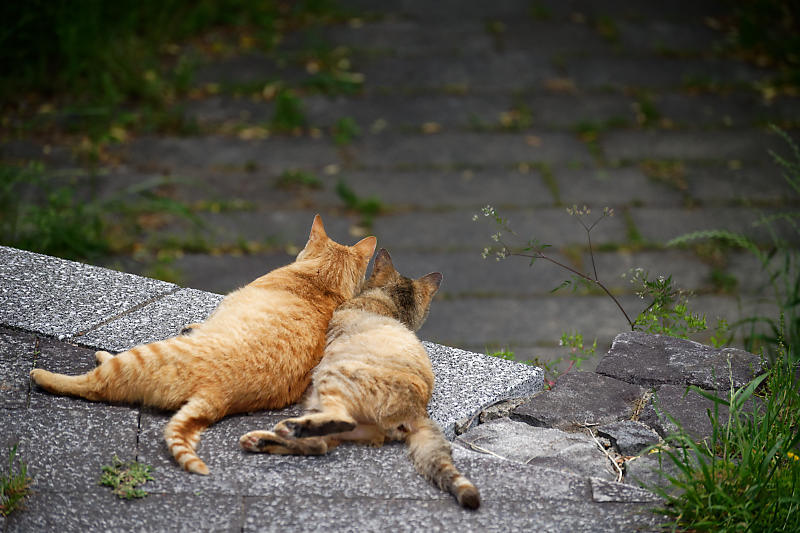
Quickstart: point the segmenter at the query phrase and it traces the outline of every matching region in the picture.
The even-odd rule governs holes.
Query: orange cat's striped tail
[[[409,434],[406,440],[412,462],[419,473],[456,497],[460,505],[469,509],[477,509],[480,504],[479,490],[463,475],[453,465],[450,445],[443,435],[440,429],[434,422],[427,418],[421,418],[415,425],[415,430]]]

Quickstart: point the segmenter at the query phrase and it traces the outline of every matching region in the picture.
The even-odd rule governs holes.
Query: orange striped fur
[[[395,270],[388,253],[381,249],[375,260],[374,270],[359,296],[342,304],[334,313],[329,326],[324,357],[315,370],[306,406],[309,412],[301,417],[282,420],[270,431],[253,431],[241,436],[240,443],[248,451],[284,454],[320,455],[346,440],[380,447],[385,441],[398,440],[406,442],[412,462],[421,474],[455,496],[462,506],[475,510],[480,504],[478,489],[453,466],[450,446],[437,425],[428,417],[426,407],[433,391],[434,376],[428,354],[414,333],[423,323],[442,278],[441,274],[433,273],[414,280],[402,276]]]
[[[190,334],[135,347],[116,356],[104,351],[96,352],[97,368],[87,374],[68,376],[37,369],[30,372],[34,381],[51,393],[79,396],[94,401],[140,403],[177,412],[167,424],[164,434],[170,451],[182,467],[191,472],[206,474],[210,471],[195,452],[202,430],[228,414],[268,408],[280,408],[298,401],[310,382],[312,369],[322,357],[326,329],[334,309],[357,291],[363,282],[368,262],[374,251],[376,239],[369,236],[350,248],[327,238],[321,219],[318,214],[314,220],[308,242],[293,263],[273,271],[226,296],[215,311],[203,324],[193,325]]]

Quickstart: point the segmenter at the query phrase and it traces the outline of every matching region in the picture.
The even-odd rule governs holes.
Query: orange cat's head
[[[385,249],[381,249],[375,259],[373,270],[365,284],[362,294],[373,289],[378,290],[390,299],[396,309],[396,318],[413,331],[418,330],[426,320],[433,297],[438,290],[442,279],[442,274],[437,272],[431,273],[416,279],[412,279],[402,275],[395,269],[389,254]]]
[[[305,246],[299,253],[296,259],[297,263],[306,262],[322,276],[325,283],[332,289],[341,284],[345,297],[351,297],[364,279],[367,266],[376,246],[377,240],[374,236],[367,237],[352,246],[345,246],[334,241],[327,236],[321,217],[317,214],[314,219],[308,240]]]

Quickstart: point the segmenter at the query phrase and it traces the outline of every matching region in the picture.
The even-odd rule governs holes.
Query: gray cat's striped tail
[[[481,503],[478,490],[466,477],[459,472],[453,464],[450,445],[437,425],[427,417],[418,421],[414,432],[410,433],[406,440],[409,450],[410,457],[418,472],[444,490],[455,496],[460,505],[468,509],[477,509]]]

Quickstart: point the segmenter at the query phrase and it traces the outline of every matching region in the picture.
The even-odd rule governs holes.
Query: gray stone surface
[[[660,440],[660,436],[644,423],[632,420],[624,420],[596,427],[598,435],[609,439],[620,455],[627,456],[635,456],[648,447],[657,444]]]
[[[707,411],[714,412],[714,402],[703,397],[694,391],[688,391],[686,386],[666,384],[657,388],[651,401],[643,410],[639,420],[653,428],[664,438],[678,431],[678,426],[673,420],[677,422],[683,430],[695,440],[705,439],[712,434],[712,424]],[[728,407],[718,404],[719,421],[726,421],[728,417]],[[722,398],[728,397],[724,391],[716,394]]]
[[[647,490],[638,489],[622,483],[613,482],[600,478],[590,478],[592,493],[592,497],[595,502],[657,502],[661,500],[651,492]]]
[[[423,342],[429,354],[436,378],[435,388],[428,407],[431,418],[437,422],[450,439],[454,438],[456,421],[462,418],[473,416],[485,407],[500,400],[511,398],[528,396],[542,390],[543,373],[540,368],[469,352],[428,342]]]
[[[511,415],[514,419],[523,421],[534,426],[578,430],[583,425],[603,424],[631,418],[636,404],[645,392],[644,388],[591,372],[570,372],[558,378],[552,389],[538,394],[514,410]]]
[[[0,245],[0,323],[64,338],[74,336],[147,302],[179,289],[175,285],[155,280],[6,247]]]
[[[36,338],[30,334],[0,327],[0,405],[4,408],[23,408],[27,406],[28,394],[30,383],[29,373],[32,368],[36,349]]]
[[[598,373],[613,377],[627,382],[648,386],[664,383],[680,385],[694,385],[708,389],[724,389],[730,387],[731,379],[735,387],[741,387],[763,371],[759,356],[733,348],[717,349],[691,341],[659,335],[651,335],[640,332],[626,332],[620,334],[615,338],[610,351],[600,362],[597,368]]]
[[[193,289],[181,289],[153,302],[89,332],[78,339],[82,344],[100,349],[116,352],[124,351],[137,345],[156,341],[177,335],[185,325],[204,321],[212,312],[223,298],[219,295]]]
[[[464,446],[471,450],[527,465],[532,465],[583,476],[592,476],[610,480],[615,478],[611,465],[607,457],[590,436],[580,433],[568,433],[555,429],[536,427],[506,418],[501,418],[480,425],[457,437],[455,442]]]

